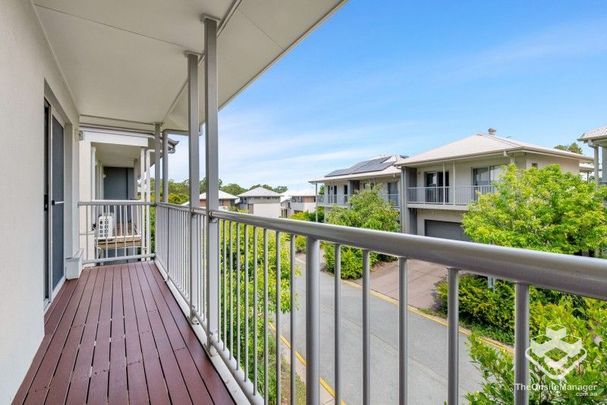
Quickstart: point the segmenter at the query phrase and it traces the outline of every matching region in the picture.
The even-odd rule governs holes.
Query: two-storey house
[[[444,238],[462,240],[467,239],[461,227],[462,218],[469,206],[481,194],[494,192],[493,182],[498,179],[503,166],[512,163],[523,169],[558,164],[565,172],[580,173],[580,164],[592,162],[591,158],[574,153],[535,145],[508,138],[497,136],[495,129],[489,129],[488,133],[473,135],[405,159],[395,165],[401,169],[405,192],[401,216],[401,225],[407,233]]]
[[[403,157],[397,155],[390,155],[359,162],[347,168],[335,170],[320,178],[309,181],[317,186],[324,185],[324,191],[317,196],[317,205],[329,210],[335,206],[345,207],[349,205],[349,199],[360,190],[367,188],[378,187],[382,196],[388,201],[392,203],[394,207],[399,208],[400,180],[400,171],[395,167],[395,163]]]

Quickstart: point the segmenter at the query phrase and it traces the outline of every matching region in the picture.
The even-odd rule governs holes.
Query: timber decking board
[[[49,308],[45,317],[45,335],[22,384],[13,401],[14,404],[149,404],[184,404],[233,403],[233,400],[159,272],[150,261],[88,268],[83,271],[80,279],[66,282]]]

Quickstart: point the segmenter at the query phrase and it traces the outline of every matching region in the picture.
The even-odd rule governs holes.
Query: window
[[[531,168],[538,168],[538,163],[536,162],[532,162],[531,166],[533,167]]]
[[[491,185],[491,183],[498,179],[500,174],[502,170],[502,166],[487,166],[489,167],[473,168],[473,186],[486,186]]]

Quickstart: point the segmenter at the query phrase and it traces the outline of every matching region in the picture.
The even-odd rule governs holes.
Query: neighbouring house
[[[79,144],[79,188],[80,200],[84,201],[93,200],[131,200],[138,199],[146,201],[151,201],[151,180],[150,169],[155,161],[154,150],[154,133],[130,133],[90,128],[81,132]],[[168,138],[168,153],[173,154],[178,142]]]
[[[79,201],[114,201],[135,200],[150,203],[152,199],[151,169],[155,160],[155,131],[128,132],[104,129],[91,124],[79,134]],[[79,228],[80,246],[84,247],[83,261],[102,259],[108,259],[119,256],[135,256],[139,250],[147,250],[151,243],[149,207],[143,206],[128,209],[119,205],[107,207],[92,204],[81,208],[81,216],[89,219],[80,223]],[[163,132],[162,137],[167,137],[167,153],[172,155],[178,142],[168,138],[167,134]],[[163,159],[162,149],[159,158]]]
[[[289,217],[296,213],[309,212],[315,211],[316,207],[316,191],[311,189],[309,190],[303,190],[284,193],[281,201],[282,217]]]
[[[384,199],[388,201],[395,207],[399,208],[400,184],[400,173],[399,169],[395,167],[395,163],[405,157],[397,155],[390,155],[359,162],[347,168],[335,170],[320,178],[309,181],[318,188],[318,185],[324,185],[324,192],[317,196],[317,205],[329,210],[334,206],[345,207],[349,206],[349,199],[360,190],[367,188],[378,187],[380,192]]]
[[[585,143],[594,150],[593,165],[593,177],[596,182],[607,186],[607,126],[603,126],[583,133],[579,140]]]
[[[459,240],[468,240],[461,227],[462,216],[468,210],[467,206],[482,194],[494,192],[493,182],[497,180],[503,166],[512,163],[523,169],[558,164],[565,171],[580,174],[580,165],[592,162],[591,158],[574,153],[535,145],[508,138],[497,136],[495,130],[491,129],[487,133],[473,135],[405,159],[395,165],[401,169],[406,192],[401,217],[401,225],[406,233]]]
[[[238,200],[238,197],[226,192],[219,190],[219,209],[227,211],[231,210],[236,207],[236,204]],[[205,208],[207,207],[207,192],[200,194],[200,207]]]
[[[239,208],[246,211],[250,214],[256,215],[264,217],[277,218],[281,217],[281,194],[263,187],[258,187],[238,195],[239,201]]]

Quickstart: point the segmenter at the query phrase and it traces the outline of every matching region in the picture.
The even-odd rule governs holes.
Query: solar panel
[[[370,172],[379,171],[383,170],[394,164],[390,160],[391,156],[387,156],[357,163],[352,166],[348,168],[335,170],[326,175],[325,177],[331,177],[347,175]]]

